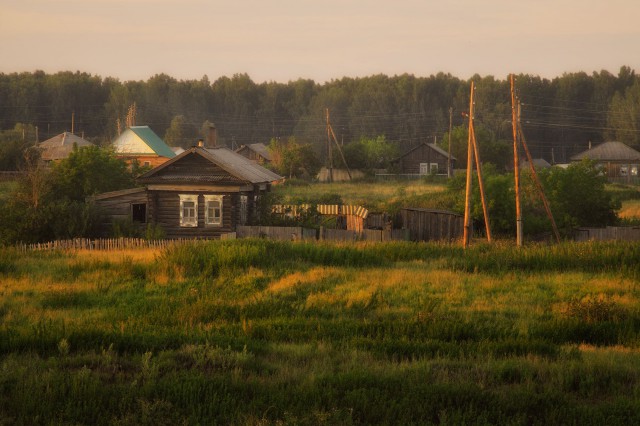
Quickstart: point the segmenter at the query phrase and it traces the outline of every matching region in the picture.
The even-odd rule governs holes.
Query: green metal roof
[[[133,126],[129,128],[139,137],[158,155],[162,157],[171,158],[175,157],[176,155],[168,146],[164,141],[147,126]]]

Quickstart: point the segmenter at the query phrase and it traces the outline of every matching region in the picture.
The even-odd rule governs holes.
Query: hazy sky
[[[206,74],[212,82],[221,76],[247,72],[254,81],[287,81],[305,77],[321,82],[346,76],[360,77],[381,73],[392,75],[406,73],[422,76],[443,72],[465,79],[476,73],[502,79],[512,72],[534,74],[550,78],[569,72],[607,70],[615,74],[624,64],[640,72],[640,0],[634,0],[237,0],[0,0],[0,72],[80,70],[104,77],[110,76],[125,80],[145,80],[157,73],[163,72],[179,79],[199,79]]]

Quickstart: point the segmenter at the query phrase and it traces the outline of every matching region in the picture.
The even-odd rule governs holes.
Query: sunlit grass
[[[221,423],[242,424],[457,423],[520,424],[585,423],[635,424],[640,410],[640,293],[637,288],[638,252],[634,245],[598,244],[531,245],[517,250],[510,244],[475,244],[465,251],[456,246],[407,243],[371,244],[328,244],[280,243],[258,240],[193,244],[161,251],[38,253],[20,254],[5,250],[0,261],[0,404],[8,409],[0,413],[0,423],[38,423],[37,417],[61,424]]]

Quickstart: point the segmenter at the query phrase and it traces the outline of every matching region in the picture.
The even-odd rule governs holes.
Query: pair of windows
[[[188,195],[180,194],[180,226],[185,227],[198,227],[198,195],[189,194]],[[222,226],[222,215],[223,197],[220,195],[204,195],[205,211],[205,225],[212,226]]]

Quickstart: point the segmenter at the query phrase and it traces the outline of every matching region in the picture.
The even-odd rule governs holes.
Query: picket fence
[[[18,244],[17,247],[21,252],[34,251],[54,251],[59,250],[63,251],[74,250],[95,250],[110,251],[153,248],[163,249],[173,245],[186,243],[196,241],[192,238],[188,239],[154,240],[149,240],[138,238],[89,239],[85,238],[76,238],[67,240],[58,240],[44,243]],[[223,234],[218,239],[236,239],[236,233]]]

